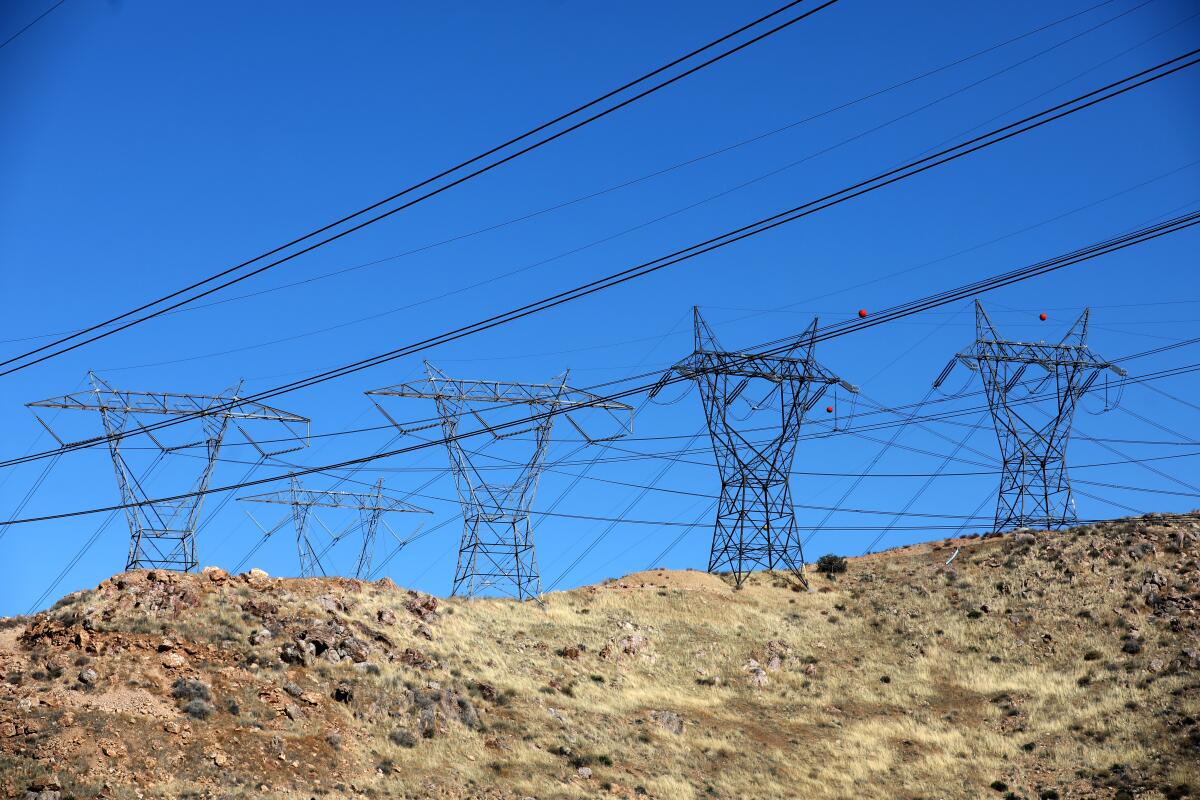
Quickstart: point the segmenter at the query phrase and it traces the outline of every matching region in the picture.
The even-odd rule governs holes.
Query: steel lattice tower
[[[91,390],[29,403],[27,407],[99,411],[131,535],[126,570],[145,569],[194,570],[199,566],[195,534],[204,497],[221,446],[231,422],[264,458],[300,449],[306,441],[309,419],[260,404],[237,402],[240,385],[219,396],[115,390],[93,373],[89,373]],[[152,500],[145,487],[150,471],[167,455],[201,447],[204,455],[200,475],[183,491],[170,492],[186,496],[176,500]],[[300,445],[277,451],[265,451],[248,433],[242,422],[267,421],[282,423],[294,434],[293,426],[304,426],[304,433],[293,437]],[[146,426],[143,417],[192,416],[201,428],[201,438],[168,443],[163,432],[138,430]],[[144,435],[159,454],[150,468],[139,474],[133,467],[124,443],[131,435]],[[36,417],[62,447],[68,444],[40,417]]]
[[[977,335],[972,347],[954,356],[933,384],[939,388],[958,362],[981,376],[999,442],[1003,464],[993,530],[997,532],[1018,528],[1059,529],[1075,524],[1077,516],[1067,471],[1066,452],[1077,402],[1106,369],[1124,377],[1126,371],[1093,355],[1086,344],[1089,313],[1087,308],[1058,344],[1020,342],[1002,339],[977,299],[975,303]]]
[[[427,382],[403,384],[369,391],[368,395],[431,399],[435,401],[465,522],[452,591],[472,596],[494,588],[521,600],[540,596],[541,588],[530,519],[531,511],[555,416],[562,414],[587,441],[602,441],[588,436],[575,417],[588,410],[601,410],[617,422],[628,411],[629,420],[612,439],[626,434],[632,427],[632,407],[567,386],[568,372],[546,384],[536,384],[452,379],[425,361]],[[501,484],[485,477],[490,470],[475,463],[472,458],[481,454],[469,448],[476,433],[487,436],[487,444],[531,434],[532,448],[521,461],[511,462],[514,480]],[[376,402],[378,408],[400,432],[408,434],[420,430],[401,425]],[[498,423],[493,418],[507,408],[525,415]],[[471,432],[463,423],[478,425]]]
[[[723,351],[709,326],[694,308],[695,349],[692,355],[672,368],[672,373],[697,381],[722,483],[708,568],[709,572],[731,571],[739,588],[753,569],[787,569],[805,586],[803,546],[793,510],[789,479],[803,416],[835,383],[853,394],[859,390],[821,367],[814,359],[816,318],[791,347],[777,356]],[[770,418],[773,436],[766,442],[749,438],[743,429],[764,425]],[[740,399],[749,406],[745,419],[737,419],[731,408]],[[652,395],[665,385],[667,374]]]
[[[327,574],[319,558],[345,537],[350,527],[338,533],[330,532],[330,542],[319,553],[308,534],[308,522],[314,508],[349,509],[358,511],[358,529],[362,534],[361,544],[354,568],[354,578],[369,579],[377,531],[385,513],[401,512],[429,514],[433,512],[398,499],[384,495],[382,478],[378,480],[370,491],[359,492],[304,489],[296,478],[292,478],[289,490],[252,496],[240,497],[239,501],[289,505],[296,535],[301,578]],[[286,518],[273,528],[263,532],[269,537],[287,522]]]

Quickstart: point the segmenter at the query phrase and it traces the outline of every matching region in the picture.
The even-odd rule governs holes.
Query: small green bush
[[[827,554],[820,557],[816,563],[816,572],[832,577],[837,574],[845,573],[848,567],[847,560],[843,557],[833,554]]]

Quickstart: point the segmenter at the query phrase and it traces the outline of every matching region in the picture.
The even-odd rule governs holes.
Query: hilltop
[[[660,798],[1111,798],[1200,796],[1200,525],[1188,518],[1152,515],[1054,533],[1020,533],[917,545],[853,560],[834,578],[812,574],[812,591],[802,592],[783,575],[757,574],[739,591],[718,575],[658,570],[548,596],[544,607],[501,600],[441,599],[404,590],[388,580],[278,579],[262,574],[129,572],[64,598],[45,613],[0,622],[0,796],[23,798],[516,798],[635,797]]]

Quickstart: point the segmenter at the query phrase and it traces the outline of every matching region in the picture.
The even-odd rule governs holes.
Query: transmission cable
[[[539,148],[637,101],[767,38],[832,5],[839,0],[829,0],[655,85],[481,167],[390,209],[273,261],[167,306],[36,358],[30,356],[52,349],[88,333],[101,329],[231,274],[369,213],[405,195],[412,193],[522,141],[623,92],[800,4],[805,0],[793,0],[780,8],[626,84],[482,153],[374,203],[263,253],[171,293],[84,329],[0,362],[0,367],[28,358],[24,363],[0,372],[0,377],[13,373],[129,328],[273,268],[389,217]]]
[[[442,334],[268,390],[209,409],[202,413],[214,413],[332,380],[520,319],[633,280],[791,222],[1009,139],[1200,63],[1196,49],[946,150],[833,193],[651,261],[643,263]],[[1117,237],[1042,264],[993,277],[862,320],[834,324],[818,336],[818,342],[854,330],[871,327],[906,315],[1045,273],[1200,223],[1200,213],[1194,212],[1136,232]],[[74,443],[61,449],[81,449],[102,442],[185,422],[196,415],[180,415],[164,421],[115,434]],[[0,463],[1,467],[49,455],[44,453]]]
[[[1066,263],[1075,263],[1113,250],[1109,248],[1123,248],[1137,242],[1146,240],[1142,235],[1151,236],[1145,231],[1141,231],[1080,250],[1035,266],[1043,270],[1047,264],[1061,266]],[[244,485],[257,485],[278,480],[284,477],[292,477],[328,469],[335,469],[356,464],[360,464],[425,447],[428,443],[422,444],[325,466],[307,469],[284,476],[260,479]],[[932,299],[928,298],[918,301],[912,301],[880,315],[886,320],[913,313],[953,301],[955,291],[941,293]],[[645,391],[646,387],[636,387],[604,398],[599,397],[583,403],[561,408],[555,408],[536,416],[542,416],[560,413],[580,407],[586,407],[605,400],[617,399]],[[8,524],[15,524],[89,513],[98,513],[107,509],[94,509],[88,511],[76,512],[22,520],[15,520]],[[822,335],[823,339],[844,334],[859,329],[851,324],[830,325],[834,330]],[[978,291],[978,285],[987,281],[982,281],[965,288],[961,287],[957,293]],[[205,492],[227,491],[233,488],[243,488],[240,486],[209,488]],[[1152,238],[1163,234],[1167,228],[1155,225]],[[1164,370],[1159,374],[1181,374],[1183,370]],[[1012,272],[998,277],[1012,283]],[[988,280],[993,283],[997,281],[997,276]],[[519,424],[525,424],[530,420],[520,420]],[[1136,380],[1140,381],[1148,379],[1144,377]],[[881,324],[878,319],[872,323]],[[1170,226],[1173,222],[1162,224]],[[175,499],[192,495],[183,495]],[[1192,218],[1198,215],[1187,215]],[[457,438],[465,438],[465,434]]]

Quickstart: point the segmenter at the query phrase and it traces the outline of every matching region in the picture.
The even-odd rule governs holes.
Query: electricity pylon
[[[1089,310],[1085,310],[1058,344],[1020,342],[1002,339],[978,300],[975,302],[977,339],[971,347],[952,358],[933,384],[939,388],[958,362],[981,376],[999,442],[1003,464],[993,530],[997,532],[1018,528],[1059,529],[1073,525],[1078,519],[1067,470],[1066,450],[1077,403],[1106,369],[1122,377],[1126,371],[1093,355],[1086,344]]]
[[[632,407],[567,386],[568,372],[546,384],[536,384],[452,379],[425,361],[427,380],[368,391],[367,395],[431,399],[435,401],[465,524],[451,593],[472,596],[493,588],[521,600],[539,597],[541,590],[530,516],[555,417],[561,415],[590,443],[622,437],[632,429]],[[620,426],[615,436],[591,438],[575,417],[600,410]],[[498,458],[480,450],[504,441],[521,448],[514,458]],[[401,425],[377,402],[372,400],[381,413],[402,433],[410,434],[433,425],[414,428]],[[512,480],[498,484],[495,476],[506,473]],[[625,412],[629,413],[629,423],[620,424]],[[490,456],[491,464],[476,463]]]
[[[695,381],[699,388],[721,481],[721,488],[708,567],[709,572],[730,571],[739,588],[753,569],[787,569],[805,586],[803,546],[793,510],[789,479],[803,416],[835,384],[854,394],[858,389],[817,364],[814,355],[817,319],[791,345],[777,355],[723,351],[698,309],[694,309],[695,349],[691,356],[673,366],[650,395],[655,396],[672,373]],[[732,408],[739,399],[747,408],[746,416],[738,418]],[[760,426],[768,423],[771,429],[766,440]],[[747,435],[749,428],[755,429],[754,439]]]
[[[125,569],[160,569],[191,571],[199,567],[195,535],[203,500],[226,432],[232,422],[263,459],[300,449],[307,443],[309,419],[256,403],[238,402],[239,384],[220,396],[116,390],[93,373],[89,373],[90,390],[30,403],[27,407],[95,411],[100,413],[131,536]],[[147,493],[148,478],[166,456],[182,454],[200,448],[202,461],[199,477],[182,489]],[[296,446],[268,452],[247,432],[243,422],[270,421],[284,424],[290,435],[282,440],[300,443]],[[190,422],[159,430],[144,431],[146,417],[191,417]],[[158,453],[151,464],[140,472],[134,468],[132,451],[148,450]],[[167,442],[175,430],[195,429],[196,422],[201,429],[201,438]],[[131,436],[144,436],[153,447],[123,447]],[[69,445],[34,411],[35,417],[62,446]],[[176,499],[152,500],[154,496],[180,496]],[[297,435],[295,426],[303,426],[303,433]]]
[[[380,478],[369,492],[358,492],[304,489],[296,478],[292,478],[290,489],[272,493],[241,497],[238,501],[289,505],[296,535],[301,577],[326,576],[326,571],[320,557],[347,536],[352,526],[335,533],[313,514],[313,508],[350,509],[359,511],[357,528],[362,534],[359,552],[354,569],[354,577],[365,580],[370,578],[377,531],[384,513],[400,512],[429,514],[431,511],[383,494],[383,482]],[[311,516],[330,534],[330,541],[318,552],[308,534],[308,522]],[[287,522],[286,516],[280,523],[264,531],[265,536],[270,536]],[[408,542],[400,540],[401,546]]]

